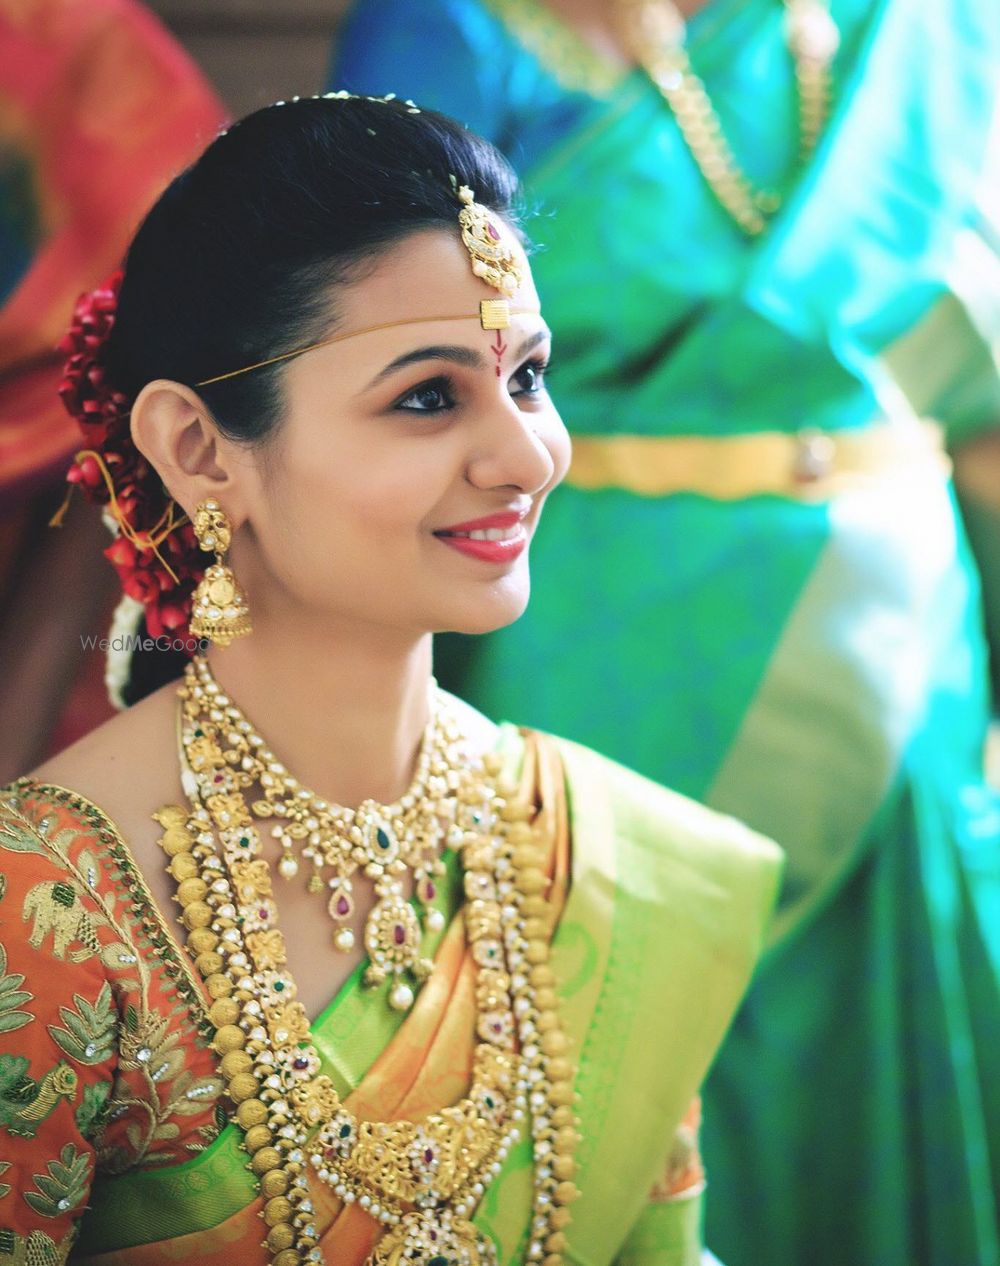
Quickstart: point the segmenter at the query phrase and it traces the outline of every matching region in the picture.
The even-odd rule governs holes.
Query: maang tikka
[[[197,506],[193,524],[194,533],[202,550],[215,552],[216,561],[208,566],[193,595],[190,631],[196,637],[207,638],[221,646],[227,646],[236,638],[253,632],[246,600],[233,572],[223,559],[231,544],[231,524],[216,500],[206,500]]]
[[[469,254],[473,273],[503,295],[502,299],[480,301],[480,316],[482,327],[487,330],[506,329],[510,323],[510,297],[517,292],[523,281],[523,275],[509,236],[487,207],[475,201],[475,194],[467,185],[460,185],[456,191],[461,208],[458,216],[462,241]]]

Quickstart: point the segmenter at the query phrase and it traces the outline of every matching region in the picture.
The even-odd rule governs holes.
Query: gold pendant
[[[380,898],[369,914],[365,924],[364,941],[371,963],[364,975],[364,983],[371,987],[378,986],[390,976],[397,976],[397,981],[390,991],[389,1002],[394,1009],[407,1010],[414,1000],[413,989],[401,979],[404,973],[409,973],[417,980],[425,979],[434,965],[420,956],[422,929],[413,907],[402,895],[397,883],[380,893]]]
[[[386,1232],[365,1266],[498,1266],[497,1252],[492,1240],[477,1230],[471,1221],[453,1214],[450,1209],[427,1209],[408,1212],[397,1225]]]

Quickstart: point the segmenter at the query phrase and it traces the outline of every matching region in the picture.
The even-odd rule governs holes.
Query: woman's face
[[[511,300],[512,313],[509,329],[485,332],[479,321],[479,301],[498,297],[473,272],[457,229],[416,232],[385,253],[374,271],[337,294],[338,334],[393,321],[410,322],[346,339],[293,360],[285,374],[286,416],[274,439],[256,453],[246,475],[260,486],[248,490],[250,533],[234,539],[233,565],[245,583],[256,614],[287,618],[290,606],[306,613],[420,634],[432,631],[487,632],[519,617],[529,597],[528,547],[546,496],[565,474],[569,459],[569,438],[543,383],[550,341],[526,260],[519,250],[524,281]],[[466,320],[435,320],[467,313]]]

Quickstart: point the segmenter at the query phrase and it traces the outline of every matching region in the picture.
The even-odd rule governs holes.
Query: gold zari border
[[[583,490],[618,489],[649,498],[685,492],[723,501],[768,495],[803,501],[821,501],[876,477],[934,471],[946,478],[952,468],[944,449],[941,427],[927,420],[908,424],[880,422],[858,430],[831,432],[809,429],[797,433],[765,432],[718,437],[609,435],[573,437],[573,460],[566,483]]]

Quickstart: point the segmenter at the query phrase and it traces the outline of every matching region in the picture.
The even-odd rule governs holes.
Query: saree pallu
[[[331,86],[398,94],[454,115],[500,144],[520,171],[539,249],[531,261],[555,344],[551,391],[580,449],[580,461],[551,499],[532,549],[533,603],[519,623],[474,645],[443,648],[438,673],[489,714],[513,706],[535,723],[584,741],[773,835],[788,852],[787,881],[770,952],[706,1088],[705,1123],[709,1243],[729,1265],[997,1266],[1000,1261],[1000,804],[981,771],[989,702],[979,583],[940,454],[778,494],[753,466],[753,453],[778,443],[875,448],[884,432],[915,440],[930,415],[955,443],[1000,420],[996,101],[1000,70],[1000,10],[989,0],[832,0],[842,42],[834,68],[834,111],[817,151],[762,238],[744,239],[710,196],[661,97],[642,73],[615,73],[533,0],[435,0],[415,13],[385,0],[360,0],[339,43]],[[712,0],[690,21],[688,47],[740,162],[759,186],[779,186],[796,162],[794,73],[775,0]],[[703,459],[688,486],[673,484],[675,456],[693,446]],[[621,450],[642,440],[640,481],[621,477]],[[731,478],[721,465],[747,440],[750,454]]]
[[[224,109],[198,70],[155,18],[131,0],[0,0],[0,492],[53,475],[80,440],[56,395],[62,360],[53,353],[80,293],[102,281],[119,263],[131,235],[163,186],[208,143],[224,119]]]
[[[7,908],[35,919],[35,933],[17,932],[20,918],[3,928],[0,995],[18,989],[18,1057],[0,1053],[0,1139],[20,1178],[0,1172],[0,1219],[14,1214],[15,1239],[0,1224],[0,1262],[30,1262],[44,1249],[55,1263],[76,1219],[81,1224],[71,1260],[91,1266],[263,1263],[261,1206],[231,1123],[205,1146],[221,1086],[198,1019],[203,1013],[181,951],[145,894],[124,841],[100,811],[73,793],[24,780],[0,799],[0,866]],[[753,968],[777,885],[781,855],[772,843],[573,744],[503,728],[502,752],[509,775],[519,779],[551,826],[550,898],[558,917],[553,956],[563,1020],[579,1064],[580,1188],[565,1258],[571,1266],[699,1266],[701,1179],[689,1106]],[[474,967],[465,943],[459,869],[451,853],[438,907],[451,919],[429,945],[436,968],[405,1019],[360,983],[363,963],[312,1025],[313,1041],[339,1092],[361,1118],[422,1117],[467,1093],[475,1026]],[[524,1139],[511,1153],[476,1213],[476,1223],[495,1241],[503,1266],[523,1262],[530,1231],[532,1160],[530,1143]],[[315,1182],[312,1197],[323,1260],[337,1266],[361,1266],[376,1240],[377,1223]],[[45,1082],[47,1066],[71,1064],[78,1082],[50,1114],[27,1126],[4,1114],[3,1078],[21,1057],[24,1075]],[[39,1204],[50,1175],[86,1170],[96,1151],[97,1176],[66,1191],[66,1208]],[[122,1015],[114,1056],[95,1050],[111,1036],[73,1041],[83,1020],[99,1033],[110,996]],[[66,894],[50,903],[53,882],[76,895],[90,920],[85,946],[77,939],[81,911]],[[143,1101],[142,1077],[150,1069],[158,1090]],[[72,933],[59,940],[69,910],[76,910]],[[103,1099],[95,1088],[111,1072],[115,1080]]]

